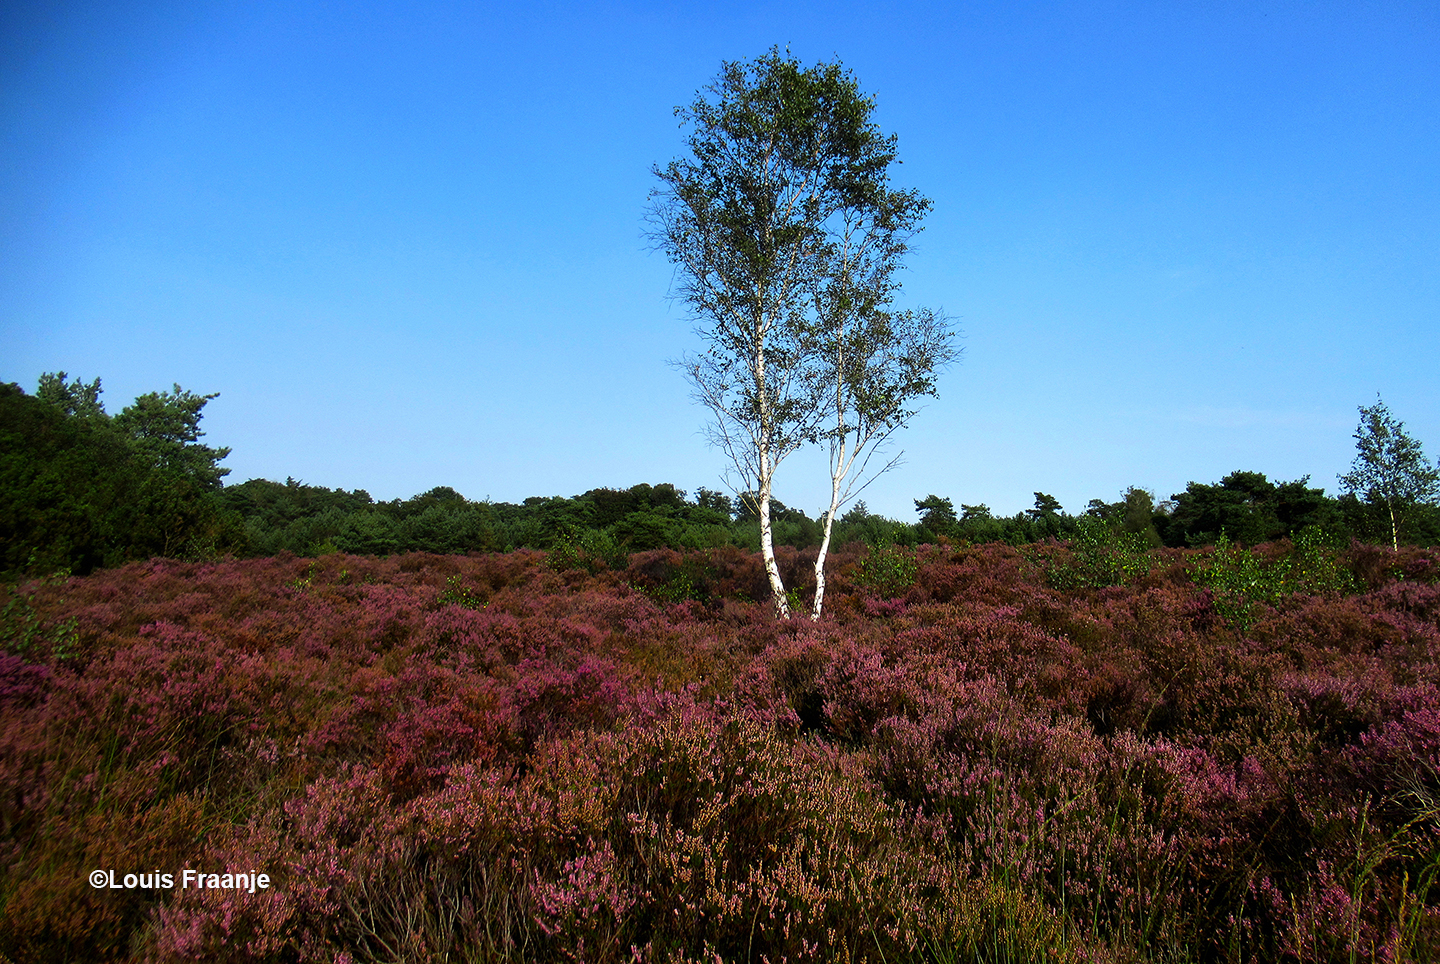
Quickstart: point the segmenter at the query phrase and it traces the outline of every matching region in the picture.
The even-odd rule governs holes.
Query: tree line
[[[471,500],[445,485],[403,500],[378,501],[365,491],[257,479],[225,486],[227,449],[208,446],[200,428],[204,406],[215,397],[182,390],[147,393],[113,417],[105,412],[98,378],[88,384],[59,373],[43,375],[33,396],[13,384],[0,386],[0,560],[5,578],[65,571],[79,574],[151,557],[201,558],[294,555],[498,552],[530,547],[585,560],[589,566],[621,566],[629,553],[660,548],[691,550],[732,546],[753,550],[759,544],[761,526],[755,494],[699,489],[691,494],[669,483],[593,489],[573,497],[535,496],[516,503]],[[1046,492],[1035,492],[1033,508],[1009,516],[933,494],[914,500],[916,518],[898,521],[871,512],[863,501],[854,503],[829,526],[833,543],[908,546],[936,542],[1029,544],[1046,540],[1071,540],[1088,530],[1127,534],[1147,546],[1203,546],[1222,538],[1253,546],[1319,526],[1335,537],[1390,544],[1440,545],[1437,473],[1424,459],[1421,447],[1379,401],[1361,409],[1356,461],[1337,498],[1304,479],[1274,482],[1258,471],[1235,471],[1214,484],[1194,482],[1163,501],[1135,486],[1113,501],[1095,499],[1072,513]],[[810,516],[771,497],[770,514],[775,544],[804,548],[821,546],[830,519]]]
[[[896,142],[870,120],[875,104],[837,61],[808,68],[775,49],[753,61],[723,63],[719,77],[676,113],[687,130],[687,154],[653,171],[660,184],[651,197],[651,238],[676,267],[677,291],[709,348],[679,363],[712,416],[711,439],[733,462],[737,497],[702,488],[692,497],[668,482],[506,503],[476,502],[443,485],[407,500],[377,502],[366,492],[260,480],[224,487],[220,461],[230,452],[201,443],[200,412],[213,397],[181,390],[146,394],[112,418],[100,402],[100,382],[66,381],[66,372],[43,375],[33,397],[14,385],[0,386],[0,574],[84,571],[153,556],[502,551],[528,545],[605,565],[629,552],[657,548],[760,547],[778,616],[788,617],[793,603],[776,566],[775,545],[817,546],[812,617],[820,616],[831,542],[914,544],[941,540],[1022,544],[1114,532],[1135,546],[1196,546],[1224,539],[1253,544],[1320,527],[1338,536],[1429,545],[1440,539],[1440,474],[1381,401],[1361,409],[1356,459],[1337,499],[1302,479],[1279,483],[1256,471],[1238,471],[1157,502],[1152,492],[1132,486],[1115,503],[1097,499],[1071,514],[1051,495],[1036,491],[1033,508],[1009,517],[933,494],[915,501],[918,521],[886,520],[853,499],[864,486],[870,461],[915,413],[917,399],[935,394],[938,374],[959,355],[943,313],[895,307],[903,261],[931,203],[918,192],[891,187],[888,173],[898,162]],[[776,470],[789,455],[810,444],[829,450],[830,501],[815,520],[773,498]]]

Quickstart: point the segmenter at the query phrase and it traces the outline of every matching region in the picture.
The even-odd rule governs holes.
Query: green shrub
[[[1191,572],[1194,581],[1213,590],[1215,610],[1236,630],[1244,633],[1252,626],[1256,605],[1274,605],[1284,598],[1295,595],[1313,595],[1332,592],[1349,593],[1356,590],[1354,576],[1341,564],[1337,539],[1318,527],[1310,526],[1296,534],[1288,551],[1273,562],[1266,562],[1253,551],[1233,544],[1222,531],[1211,554]]]
[[[467,586],[462,585],[460,575],[448,576],[446,582],[447,588],[440,593],[438,600],[442,605],[453,605],[480,611],[489,605]]]
[[[62,572],[30,584],[28,592],[18,586],[6,586],[3,590],[7,597],[0,615],[0,651],[35,661],[41,661],[47,658],[62,661],[75,656],[79,643],[78,619],[74,615],[52,623],[43,620],[33,605],[31,597],[37,585],[61,585],[69,578],[69,572]]]
[[[889,544],[882,543],[873,548],[857,563],[853,577],[855,584],[868,590],[882,598],[898,598],[916,583],[919,567],[914,552]]]
[[[558,540],[549,552],[548,565],[557,572],[574,571],[584,571],[593,575],[603,571],[624,568],[629,555],[606,530],[587,529],[578,531],[569,528]]]
[[[1126,585],[1149,572],[1151,563],[1148,551],[1150,547],[1145,533],[1125,532],[1096,519],[1081,519],[1069,543],[1069,561],[1058,561],[1052,557],[1037,558],[1052,587],[1061,590],[1071,590],[1079,588],[1100,588]]]

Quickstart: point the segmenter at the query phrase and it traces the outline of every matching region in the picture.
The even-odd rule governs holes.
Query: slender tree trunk
[[[837,339],[835,408],[836,416],[836,435],[832,441],[831,455],[832,498],[827,512],[823,538],[815,565],[816,589],[811,617],[812,621],[818,621],[821,617],[826,584],[824,568],[832,533],[834,520],[839,507],[843,481],[848,471],[845,446],[846,432],[844,393],[844,330],[843,325]]]
[[[1387,507],[1389,514],[1392,531],[1392,549],[1398,552],[1398,530],[1392,501],[1387,500]]]
[[[758,498],[758,510],[761,532],[761,548],[763,561],[772,592],[772,596],[777,616],[782,619],[790,619],[790,613],[788,597],[779,571],[774,549],[770,504],[772,478],[768,470],[768,457],[761,455],[762,476]]]
[[[755,382],[759,413],[760,432],[758,440],[758,512],[760,527],[762,558],[770,585],[776,614],[781,619],[790,619],[789,603],[775,556],[770,508],[774,469],[769,448],[771,415],[766,394],[766,365],[764,347],[765,326],[762,321],[757,326],[752,371]]]
[[[824,596],[826,587],[825,564],[831,539],[833,525],[839,502],[841,479],[836,473],[832,478],[832,498],[829,509],[826,514],[824,533],[815,565],[816,587],[814,602],[811,617],[812,621],[818,621],[822,613]]]

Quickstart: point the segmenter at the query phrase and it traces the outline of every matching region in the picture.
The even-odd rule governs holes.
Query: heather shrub
[[[1433,551],[1323,550],[1364,592],[1296,572],[1295,546],[1277,542],[1254,551],[1152,550],[1150,571],[1119,585],[1067,585],[1005,545],[903,548],[914,582],[895,599],[856,579],[872,550],[844,546],[832,556],[830,611],[820,622],[776,620],[758,555],[733,549],[634,552],[621,569],[552,569],[545,554],[279,557],[223,564],[153,560],[75,580],[26,583],[24,624],[73,634],[73,645],[0,652],[0,953],[11,959],[470,960],[1054,960],[1049,954],[1100,961],[1431,959],[1438,943],[1440,854],[1440,626]],[[272,873],[268,892],[93,890],[85,873],[219,865]],[[1257,573],[1259,589],[1194,580],[1207,566]],[[780,550],[782,570],[802,594],[813,551]],[[1226,591],[1252,603],[1244,632],[1223,612]],[[1074,564],[1073,547],[1050,546],[1056,564]]]
[[[147,772],[104,776],[104,800],[48,816],[44,831],[28,840],[8,862],[39,868],[26,875],[7,874],[0,892],[0,947],[18,964],[34,961],[123,959],[143,932],[156,905],[156,891],[143,889],[95,890],[86,877],[95,868],[130,868],[145,873],[176,867],[194,858],[197,833],[207,823],[203,798],[195,793],[153,798]]]
[[[912,833],[856,766],[803,742],[795,743],[752,721],[691,711],[608,734],[581,734],[547,744],[533,756],[523,776],[469,765],[456,769],[444,788],[395,809],[372,773],[361,771],[317,782],[285,807],[285,819],[250,829],[247,848],[271,857],[285,890],[258,900],[243,896],[187,893],[161,911],[155,948],[160,961],[224,952],[233,959],[376,960],[461,954],[473,959],[619,960],[922,960],[941,952],[965,957],[1002,948],[1010,960],[1058,960],[1072,956],[1057,920],[1009,888],[959,877],[910,838]]]
[[[27,663],[21,656],[0,654],[0,710],[29,708],[45,697],[50,671],[42,664]]]
[[[659,602],[672,603],[690,600],[706,604],[718,593],[719,573],[707,552],[678,553],[672,550],[658,549],[632,555],[625,573],[625,580]]]
[[[769,593],[768,581],[758,554],[733,547],[723,547],[704,550],[702,570],[709,599],[752,600],[766,600]],[[645,573],[639,573],[638,585],[647,585]],[[640,554],[639,559],[643,566],[647,558],[655,558],[649,554]],[[683,558],[694,558],[692,554]],[[673,574],[673,570],[665,578]]]

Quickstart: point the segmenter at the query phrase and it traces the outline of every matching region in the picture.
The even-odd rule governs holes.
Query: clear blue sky
[[[496,502],[658,481],[719,489],[724,462],[699,433],[706,417],[668,361],[698,346],[682,308],[666,300],[672,270],[642,237],[652,167],[683,151],[673,114],[730,59],[750,59],[777,43],[808,63],[837,56],[878,100],[877,122],[900,137],[899,181],[935,201],[906,275],[901,304],[945,308],[963,329],[965,355],[899,442],[906,460],[864,495],[873,511],[914,520],[912,500],[933,493],[1012,514],[1045,490],[1072,512],[1135,484],[1164,496],[1243,468],[1335,489],[1353,456],[1356,407],[1381,395],[1434,459],[1440,443],[1440,6],[1426,2],[902,3],[323,3],[301,0],[76,3],[10,0],[0,17],[0,374],[31,392],[42,370],[102,379],[109,410],[170,384],[221,396],[206,409],[207,442],[233,447],[230,481],[294,478],[395,499],[441,485]],[[823,461],[797,458],[781,468],[777,497],[814,514],[828,501]]]

